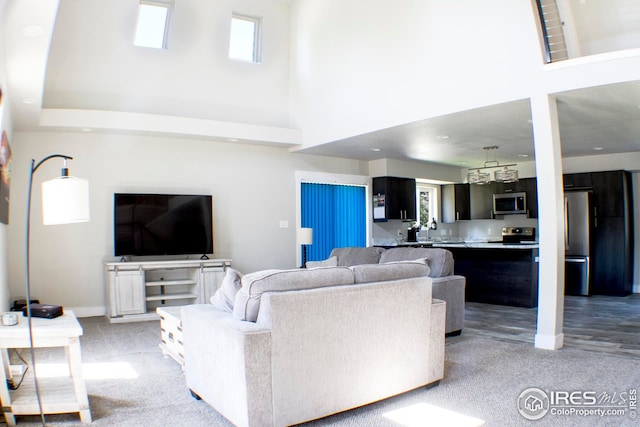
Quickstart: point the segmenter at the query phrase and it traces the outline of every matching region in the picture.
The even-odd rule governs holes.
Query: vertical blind
[[[344,247],[366,247],[366,192],[365,187],[357,186],[316,183],[302,183],[301,190],[301,227],[313,228],[313,244],[307,247],[307,260],[323,260],[327,258],[333,248]]]

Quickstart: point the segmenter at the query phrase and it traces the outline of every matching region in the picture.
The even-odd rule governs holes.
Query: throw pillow
[[[309,270],[311,268],[328,267],[336,267],[338,264],[338,260],[336,256],[332,256],[325,260],[319,261],[308,261],[306,262],[306,266]]]
[[[211,298],[211,304],[218,309],[227,312],[233,312],[233,306],[237,292],[241,287],[242,274],[233,268],[228,268],[219,288]]]

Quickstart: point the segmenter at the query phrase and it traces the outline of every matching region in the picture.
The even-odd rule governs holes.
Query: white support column
[[[539,297],[537,321],[537,331],[534,344],[537,348],[555,350],[563,347],[564,281],[564,214],[561,147],[556,98],[544,93],[531,98],[538,195],[539,253]]]

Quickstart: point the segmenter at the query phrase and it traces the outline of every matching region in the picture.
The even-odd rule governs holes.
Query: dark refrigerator
[[[591,243],[590,239],[592,223],[591,193],[587,191],[565,192],[565,295],[582,295],[586,296],[590,294],[590,261]]]

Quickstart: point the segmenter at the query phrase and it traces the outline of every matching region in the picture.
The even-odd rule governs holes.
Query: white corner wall
[[[393,2],[382,0],[296,0],[292,5],[291,85],[293,126],[304,129],[304,146],[311,146],[409,122],[512,100],[528,98],[530,89],[542,67],[542,57],[530,1],[492,0],[481,1],[469,0],[448,1],[416,0]]]

